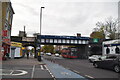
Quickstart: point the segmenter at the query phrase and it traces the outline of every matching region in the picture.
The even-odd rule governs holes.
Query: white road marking
[[[55,79],[53,80],[56,80],[55,77],[47,67],[48,66],[44,65],[46,69],[47,71],[48,69],[48,71],[52,77],[53,78]]]
[[[43,65],[40,65],[41,69],[44,70]]]
[[[86,77],[91,78],[93,79],[94,77],[87,75],[85,75]]]
[[[74,72],[79,73],[81,73],[75,70],[73,70]]]
[[[69,73],[65,72],[61,72],[61,74],[66,75],[72,75]]]
[[[13,75],[11,74],[15,71],[11,70],[13,71],[9,74],[11,75]]]
[[[9,74],[12,75],[17,75],[15,76],[27,74],[28,72],[21,70],[14,70],[17,71],[21,72],[22,73],[14,74]],[[13,71],[13,72],[14,72],[15,71]],[[11,73],[12,73],[12,72],[11,71]]]
[[[29,72],[22,70],[7,70],[3,69],[3,70],[8,71],[10,71],[10,73],[4,73],[0,74],[1,75],[9,75],[14,76],[15,74],[15,76],[27,74]],[[18,73],[12,74],[14,73],[12,72],[20,72]]]
[[[55,77],[53,75],[50,76]]]
[[[46,65],[44,65],[47,70],[49,70]]]
[[[34,64],[32,71],[31,78],[33,78],[35,69],[35,65]]]

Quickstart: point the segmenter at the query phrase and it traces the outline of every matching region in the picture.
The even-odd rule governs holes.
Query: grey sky
[[[17,35],[18,35],[19,30],[23,30],[23,26],[25,25],[26,26],[26,30],[29,36],[36,32],[38,33],[39,31],[39,19],[40,7],[43,6],[46,8],[44,9],[43,10],[42,29],[42,34],[47,35],[68,35],[72,36],[76,34],[77,33],[81,33],[83,37],[84,36],[89,36],[95,26],[96,22],[101,21],[106,21],[104,20],[111,16],[114,18],[117,18],[118,16],[118,2],[119,0],[81,0],[11,0],[15,13],[13,20],[12,35],[16,36]]]

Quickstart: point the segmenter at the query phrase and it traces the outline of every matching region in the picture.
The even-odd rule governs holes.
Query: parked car
[[[61,56],[57,53],[55,53],[55,56],[57,57]]]
[[[51,56],[53,54],[49,53],[46,53],[46,55]]]
[[[41,55],[44,55],[43,51],[42,53],[41,51]]]
[[[106,58],[106,59],[99,58],[99,60],[93,62],[93,66],[97,68],[111,69],[118,73],[119,71],[120,73],[120,55],[108,55]]]
[[[102,56],[100,55],[93,55],[89,57],[88,56],[88,60],[93,63],[95,61],[100,60],[98,59]]]

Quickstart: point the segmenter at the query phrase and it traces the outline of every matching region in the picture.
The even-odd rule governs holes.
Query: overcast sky
[[[39,19],[40,15],[40,7],[42,6],[46,7],[43,9],[42,22],[42,34],[45,35],[67,35],[72,36],[77,34],[75,33],[81,33],[82,36],[89,36],[95,26],[96,22],[101,21],[105,21],[105,19],[106,19],[111,16],[111,17],[116,18],[118,17],[118,1],[120,0],[11,0],[13,8],[15,12],[15,14],[13,17],[12,36],[17,36],[19,32],[24,30],[24,24],[26,27],[26,31],[29,36],[30,36],[34,33],[36,33],[40,32],[40,27],[39,29],[40,21]]]

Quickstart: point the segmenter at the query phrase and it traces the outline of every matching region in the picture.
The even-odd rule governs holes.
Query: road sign
[[[35,41],[35,37],[24,37],[23,36],[22,41],[34,42]]]
[[[96,43],[100,40],[98,38],[94,38],[93,41],[94,42]]]

